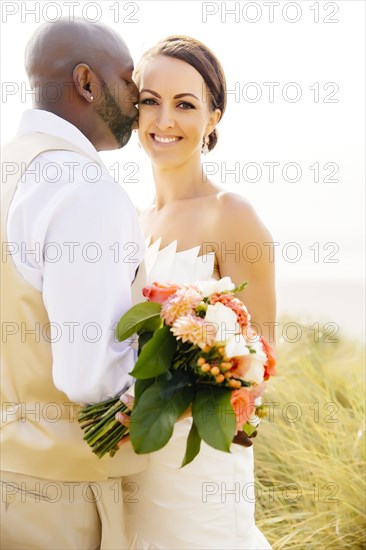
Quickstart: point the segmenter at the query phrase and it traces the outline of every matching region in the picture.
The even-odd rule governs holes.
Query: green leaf
[[[235,433],[236,427],[235,415],[230,402],[231,391],[218,388],[209,388],[198,391],[194,397],[192,410],[193,412],[193,420],[196,425],[200,437],[209,445],[216,449],[230,453],[230,445],[233,439]]]
[[[149,340],[150,341],[154,334],[154,332],[142,332],[139,334],[138,343],[138,355],[140,354],[142,349],[146,344]]]
[[[252,425],[248,423],[245,423],[243,426],[242,431],[243,431],[250,437],[254,432],[257,428],[257,427]]]
[[[168,388],[170,381],[160,380],[145,390],[132,412],[130,426],[130,434],[131,442],[136,453],[141,454],[149,453],[157,450],[163,447],[169,440],[172,434],[175,422],[188,407],[192,401],[193,393],[192,388],[183,388],[177,392],[168,399],[164,400],[163,395],[164,391]]]
[[[187,387],[191,382],[191,378],[187,372],[178,371],[178,372],[169,373],[170,377],[169,383],[166,388],[162,392],[162,398],[165,400],[169,400],[173,394],[185,387]]]
[[[234,294],[242,291],[247,287],[248,283],[249,282],[245,281],[235,287],[233,290],[229,291],[225,291],[222,293],[232,293]]]
[[[140,380],[136,380],[134,388],[134,406],[135,408],[141,396],[156,380],[156,378],[148,378],[150,379]]]
[[[135,408],[137,403],[144,391],[148,388],[153,384],[161,380],[168,381],[172,381],[169,385],[170,389],[172,385],[173,390],[176,391],[182,388],[183,384],[180,385],[174,381],[173,381],[173,377],[170,371],[166,371],[158,377],[151,378],[142,380],[138,378],[135,383],[134,396],[135,394],[134,403]],[[164,393],[168,391],[167,388]]]
[[[173,356],[177,345],[176,341],[168,326],[164,326],[155,332],[153,337],[146,343],[142,349],[134,368],[130,374],[136,378],[141,379],[153,378],[168,370],[171,365]]]
[[[144,333],[145,332],[154,332],[163,326],[163,321],[159,315],[151,318],[146,321],[142,327],[142,329],[138,331],[139,335]]]
[[[201,439],[198,433],[197,427],[194,422],[193,422],[188,436],[186,450],[184,458],[181,467],[183,467],[193,461],[194,458],[196,457],[200,450],[201,443]]]
[[[161,304],[153,302],[146,302],[137,304],[128,310],[121,318],[116,328],[116,335],[119,341],[125,340],[140,330],[145,324],[145,323],[153,318],[160,318]]]

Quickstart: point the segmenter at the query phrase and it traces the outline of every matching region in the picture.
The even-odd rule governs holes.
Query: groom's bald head
[[[124,61],[134,67],[127,46],[120,36],[110,28],[100,23],[92,23],[79,19],[72,22],[63,19],[54,23],[45,23],[38,28],[29,41],[25,53],[25,66],[28,77],[32,86],[39,82],[58,82],[72,79],[73,70],[78,64],[83,63],[89,65],[96,72],[101,72],[104,66],[112,61]]]
[[[25,66],[31,87],[34,91],[34,107],[49,111],[67,120],[79,128],[98,149],[111,149],[125,145],[130,138],[132,126],[137,119],[138,112],[135,106],[138,100],[138,91],[132,80],[133,62],[126,43],[114,30],[100,23],[92,23],[79,19],[72,22],[64,19],[54,23],[45,23],[38,28],[30,39],[25,52]]]

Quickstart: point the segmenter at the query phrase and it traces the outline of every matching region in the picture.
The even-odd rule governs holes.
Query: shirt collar
[[[48,111],[37,109],[30,109],[23,112],[17,134],[17,136],[33,132],[40,132],[44,133],[65,139],[92,156],[99,158],[99,155],[92,143],[88,139],[78,128],[66,120]]]

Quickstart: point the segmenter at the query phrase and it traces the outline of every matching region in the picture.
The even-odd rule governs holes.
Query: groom
[[[80,404],[100,401],[124,391],[130,386],[134,351],[114,340],[114,328],[120,317],[131,305],[131,285],[144,252],[144,243],[134,208],[123,189],[112,180],[96,151],[121,148],[127,143],[137,119],[138,90],[132,80],[133,63],[126,44],[113,30],[101,24],[61,21],[42,25],[31,38],[26,51],[26,69],[34,94],[34,109],[24,112],[16,138],[3,148],[2,242],[2,394],[1,461],[2,509],[1,548],[95,548],[122,549],[127,547],[123,521],[122,476],[145,469],[145,458],[134,454],[128,442],[113,459],[98,459],[83,440],[77,417]]]

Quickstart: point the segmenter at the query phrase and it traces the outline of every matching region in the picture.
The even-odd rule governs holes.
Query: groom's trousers
[[[90,550],[94,549],[111,550],[123,550],[128,548],[124,525],[123,496],[123,478],[111,478],[107,480],[94,482],[74,482],[45,480],[40,478],[4,471],[1,474],[1,542],[0,546],[2,550],[14,549]]]

